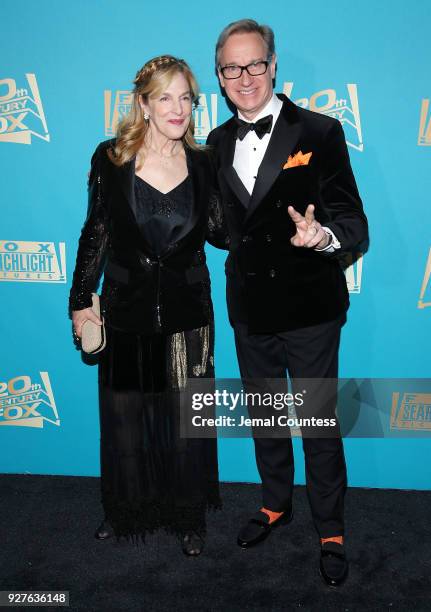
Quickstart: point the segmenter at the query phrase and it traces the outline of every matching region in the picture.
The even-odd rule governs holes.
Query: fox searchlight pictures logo
[[[32,135],[47,142],[50,141],[47,124],[38,85],[35,74],[29,73],[25,74],[26,82],[22,88],[14,78],[0,79],[0,142],[23,144],[32,144]]]
[[[65,242],[58,243],[57,249],[54,242],[8,241],[0,240],[0,281],[42,282],[59,283],[66,283],[66,257]]]
[[[307,108],[312,111],[330,116],[339,120],[343,127],[346,135],[346,141],[347,145],[361,152],[364,150],[357,88],[357,84],[347,84],[347,97],[337,97],[337,91],[334,89],[326,89],[316,92],[309,97],[300,98],[294,101],[300,107]],[[291,98],[294,82],[284,82],[283,93]]]
[[[130,112],[132,101],[132,93],[128,90],[104,90],[105,135],[108,137],[114,137],[116,133],[119,122]],[[194,125],[195,125],[194,135],[197,142],[204,143],[210,131],[217,126],[217,94],[206,95],[201,93],[199,96],[199,101],[193,112]]]
[[[111,90],[105,90],[104,93],[105,128],[105,135],[109,137],[115,136],[119,122],[129,113],[132,102],[132,95],[131,91],[125,90],[118,90],[114,92]]]
[[[404,393],[394,392],[392,395],[392,404],[390,425],[391,429],[425,431],[423,430],[431,431],[431,393]]]
[[[27,375],[15,377],[6,382],[0,382],[0,427],[5,426],[22,426],[36,428],[43,428],[45,421],[57,426],[61,425],[49,377],[48,372],[40,372],[40,382],[33,383],[32,379]]]

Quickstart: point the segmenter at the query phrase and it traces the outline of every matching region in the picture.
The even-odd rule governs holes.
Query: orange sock
[[[343,536],[332,536],[334,537],[322,538],[321,539],[321,545],[322,545],[326,542],[331,542],[329,541],[335,542],[341,545],[343,545]]]
[[[262,512],[266,513],[269,517],[269,524],[270,524],[276,520],[281,516],[282,516],[283,512],[274,512],[263,507],[259,510]]]

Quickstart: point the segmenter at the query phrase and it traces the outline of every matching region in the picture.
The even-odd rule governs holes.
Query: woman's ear
[[[142,95],[140,94],[138,97],[138,101],[141,108],[144,112],[148,113],[149,111],[149,110],[146,104]]]

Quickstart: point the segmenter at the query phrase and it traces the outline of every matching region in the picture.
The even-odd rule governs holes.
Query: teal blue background
[[[86,181],[90,157],[98,142],[104,139],[104,90],[128,90],[137,69],[155,54],[170,53],[185,58],[192,66],[204,94],[220,93],[213,67],[214,45],[219,32],[229,22],[246,16],[271,25],[275,30],[278,61],[276,91],[282,91],[284,82],[293,82],[293,100],[327,88],[337,89],[337,97],[347,97],[346,83],[357,84],[365,151],[350,150],[351,159],[370,225],[371,247],[363,262],[362,293],[352,295],[348,321],[343,330],[339,375],[346,377],[428,378],[431,309],[416,308],[430,244],[431,147],[417,146],[421,99],[431,97],[429,28],[431,9],[429,0],[392,0],[332,3],[309,0],[305,4],[274,0],[269,4],[249,0],[246,15],[226,1],[188,3],[98,0],[22,2],[16,8],[12,3],[2,7],[0,79],[13,78],[24,85],[24,74],[35,72],[52,141],[48,143],[35,138],[29,146],[0,142],[2,186],[0,239],[66,242],[68,284],[0,282],[0,382],[26,373],[37,380],[40,370],[49,373],[62,426],[46,424],[43,429],[0,427],[0,472],[97,475],[99,471],[96,368],[83,364],[71,341],[71,324],[67,317],[67,301],[76,253],[77,241],[86,211]],[[405,488],[430,488],[431,439],[345,440],[350,485]],[[232,334],[225,311],[223,262],[226,254],[207,248],[216,314],[216,368],[218,377],[238,377]],[[219,444],[220,476],[225,481],[258,481],[252,440],[221,440]],[[295,440],[297,464],[296,482],[304,483],[303,453]],[[218,95],[218,124],[230,116],[222,96]]]

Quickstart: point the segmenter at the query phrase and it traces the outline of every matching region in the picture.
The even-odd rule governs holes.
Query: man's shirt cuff
[[[331,229],[325,226],[322,226],[322,228],[325,232],[331,239],[328,245],[325,247],[321,249],[315,248],[316,251],[329,254],[341,248],[341,244],[340,243]]]

